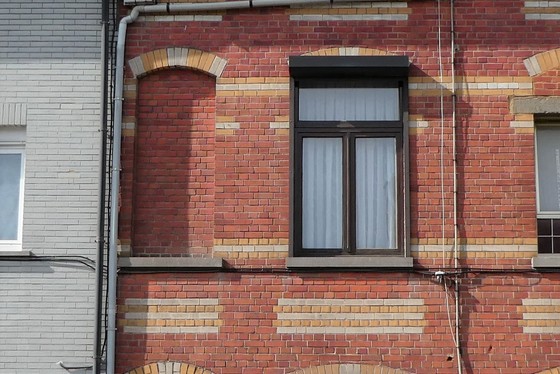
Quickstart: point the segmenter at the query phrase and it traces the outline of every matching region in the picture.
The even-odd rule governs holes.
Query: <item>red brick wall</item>
[[[451,93],[448,86],[443,90],[443,150],[441,125],[438,54],[437,2],[408,1],[406,21],[296,21],[289,18],[294,9],[280,8],[221,12],[222,21],[169,22],[139,21],[129,26],[127,60],[160,48],[189,47],[209,52],[229,61],[221,77],[216,79],[201,72],[169,69],[140,76],[136,96],[125,101],[125,117],[136,119],[136,134],[123,139],[123,176],[120,240],[131,243],[133,255],[216,255],[218,246],[287,245],[289,237],[290,149],[288,129],[271,127],[271,122],[288,122],[291,101],[285,92],[249,93],[226,92],[222,86],[246,78],[267,78],[268,82],[288,82],[287,57],[335,47],[363,47],[411,58],[410,82],[424,88],[410,87],[410,122],[423,123],[410,130],[410,162],[411,234],[415,272],[380,273],[368,272],[292,273],[285,271],[285,256],[273,257],[270,251],[244,257],[222,252],[230,272],[202,274],[121,274],[119,297],[118,372],[158,361],[180,361],[206,368],[218,374],[239,373],[287,374],[300,368],[339,362],[379,364],[418,373],[457,373],[457,362],[447,314],[454,318],[454,296],[432,276],[434,271],[453,263],[447,247],[432,247],[441,237],[452,238],[452,190]],[[461,340],[465,373],[532,373],[560,365],[559,333],[529,332],[530,313],[550,313],[542,326],[558,323],[559,276],[531,272],[531,257],[536,255],[534,136],[531,129],[519,129],[511,124],[518,118],[510,112],[511,96],[558,94],[558,72],[554,69],[531,79],[522,61],[536,54],[558,47],[558,20],[526,20],[524,1],[456,1],[457,80],[468,85],[457,91],[457,207],[462,268],[475,270],[461,276]],[[291,333],[279,333],[280,302],[291,300],[422,300],[413,313],[422,313],[422,333]],[[132,313],[148,310],[127,300],[210,300],[216,304],[190,309],[216,314],[201,324],[218,332],[190,333],[134,333]],[[442,48],[444,81],[450,83],[449,2],[442,2]],[[441,151],[443,155],[444,207],[441,200]],[[216,128],[217,123],[235,123],[240,128]],[[415,319],[395,317],[396,327]],[[530,89],[507,88],[519,84],[532,84]],[[407,307],[389,305],[399,313],[406,313]],[[551,301],[548,309],[532,303]],[[164,314],[154,302],[149,310]],[[151,322],[164,324],[161,314]]]
[[[257,373],[278,374],[289,373],[299,368],[335,363],[359,363],[380,364],[414,373],[456,373],[456,357],[449,325],[443,286],[422,275],[354,273],[340,274],[323,273],[319,274],[263,275],[245,274],[212,274],[144,275],[126,276],[121,279],[120,298],[218,298],[223,309],[219,316],[223,321],[219,334],[137,334],[119,333],[118,340],[119,353],[117,361],[121,371],[159,361],[182,361],[209,369],[216,373]],[[466,278],[462,287],[462,331],[461,335],[466,373],[535,373],[543,369],[560,365],[560,342],[555,334],[525,334],[519,324],[521,298],[560,297],[560,287],[557,275],[474,275]],[[424,317],[426,325],[422,334],[351,334],[347,335],[327,334],[278,334],[273,324],[278,315],[274,310],[279,298],[357,298],[401,298],[405,299],[424,298],[426,311]],[[453,311],[453,298],[450,294],[449,302]]]
[[[138,126],[136,137],[135,173],[133,207],[133,241],[135,255],[152,255],[159,256],[208,254],[213,245],[215,172],[215,139],[214,134],[215,112],[215,89],[214,78],[187,70],[167,70],[140,79],[138,109]]]

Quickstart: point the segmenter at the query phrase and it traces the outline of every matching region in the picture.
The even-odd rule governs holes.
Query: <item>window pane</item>
[[[538,172],[539,194],[539,212],[549,212],[560,211],[560,128],[548,127],[541,127],[537,129],[537,152]]]
[[[381,121],[385,120],[392,121],[399,120],[399,88],[346,88],[301,88],[299,91],[299,119],[303,121]]]
[[[0,154],[0,197],[2,200],[2,207],[0,210],[0,240],[18,240],[19,205],[20,193],[21,171],[21,164],[22,158],[21,154]]]
[[[303,248],[342,248],[342,225],[343,221],[342,204],[342,138],[303,138],[302,170],[302,240]]]
[[[356,245],[358,249],[396,248],[396,140],[392,138],[358,138],[356,142]]]

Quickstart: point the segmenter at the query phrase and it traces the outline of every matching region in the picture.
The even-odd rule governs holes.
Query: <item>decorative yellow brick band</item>
[[[234,246],[255,245],[286,245],[290,244],[288,239],[273,238],[268,239],[214,239],[214,246]]]
[[[560,67],[560,48],[559,48],[537,54],[526,59],[524,61],[525,66],[530,76],[535,76],[550,70]]]
[[[287,245],[243,245],[223,246],[214,246],[214,256],[232,259],[257,259],[280,258],[284,258],[288,257],[289,249]]]
[[[518,307],[518,312],[523,313],[523,320],[519,320],[519,325],[523,327],[523,333],[541,333],[560,334],[560,299],[524,299],[522,302],[522,306]]]
[[[213,374],[213,371],[208,370],[194,365],[178,362],[157,362],[159,363],[154,363],[143,366],[124,373],[125,374]]]
[[[484,96],[507,95],[531,95],[534,91],[531,77],[503,77],[471,76],[457,76],[455,84],[456,94],[464,96]],[[430,77],[411,77],[409,80],[409,94],[412,96],[438,96],[442,94],[447,96],[451,95],[452,82],[450,78],[446,77],[443,82],[439,82]]]
[[[126,299],[125,304],[121,309],[124,313],[124,319],[119,321],[119,325],[123,327],[125,333],[217,333],[222,321],[218,319],[219,313],[223,311],[223,306],[218,305],[218,299],[194,299]]]
[[[358,334],[395,333],[401,334],[412,333],[422,333],[425,325],[424,314],[427,310],[422,299],[279,299],[278,305],[274,310],[277,314],[277,320],[273,320],[273,326],[277,327],[277,332],[289,334],[295,333]]]
[[[290,374],[407,374],[409,373],[398,369],[393,369],[385,366],[379,365],[344,364],[330,364],[332,365],[327,365],[302,369],[293,372]]]
[[[215,12],[215,14],[197,14],[179,15],[181,14],[173,15],[164,15],[144,16],[140,16],[138,20],[140,22],[221,22],[223,18],[222,13],[224,12]]]
[[[406,2],[361,2],[357,1],[343,4],[315,5],[311,7],[304,5],[292,5],[288,12],[291,21],[388,21],[396,21],[407,20],[411,11],[408,7]]]
[[[129,65],[135,77],[139,77],[160,69],[176,67],[183,68],[189,68],[203,72],[216,77],[220,77],[224,71],[227,61],[211,53],[191,48],[168,48],[153,51],[146,53],[129,60]]]
[[[216,92],[216,96],[221,97],[243,97],[266,96],[289,96],[289,78],[285,77],[259,77],[257,78],[229,78],[217,79]]]
[[[525,20],[560,20],[560,3],[557,1],[525,1],[522,11],[525,15]]]
[[[532,246],[537,244],[536,238],[459,238],[457,242],[461,245],[490,245],[494,246],[499,245],[530,245]],[[430,238],[424,239],[412,238],[410,242],[413,245],[442,245],[440,244],[453,245],[453,238],[446,238],[444,242],[441,238]]]

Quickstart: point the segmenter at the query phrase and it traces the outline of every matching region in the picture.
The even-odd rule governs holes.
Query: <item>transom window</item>
[[[388,61],[381,58],[365,60],[359,57],[339,57],[340,66],[336,67],[336,58],[299,57],[290,59],[293,82],[294,101],[293,158],[294,180],[293,213],[293,247],[295,256],[307,256],[365,254],[396,255],[404,252],[405,221],[404,216],[404,187],[403,116],[406,105],[406,71],[409,59],[402,57],[398,62],[402,68],[397,75],[390,69],[381,69],[378,65]],[[313,69],[313,64],[335,63],[330,69]],[[300,69],[305,65],[310,69]]]

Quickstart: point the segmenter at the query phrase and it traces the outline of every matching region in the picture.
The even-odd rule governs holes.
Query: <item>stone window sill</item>
[[[553,271],[560,272],[560,254],[540,254],[535,257],[533,257],[532,262],[532,267],[538,270],[549,271]]]
[[[386,270],[412,269],[413,265],[413,261],[412,257],[393,256],[346,256],[342,257],[292,257],[287,259],[286,266],[291,269],[316,269],[321,268],[326,270],[347,269],[363,269]]]
[[[158,269],[167,270],[199,271],[204,270],[218,270],[224,268],[224,262],[222,258],[203,258],[181,257],[120,257],[118,260],[118,266],[123,269],[130,270],[154,270]]]

